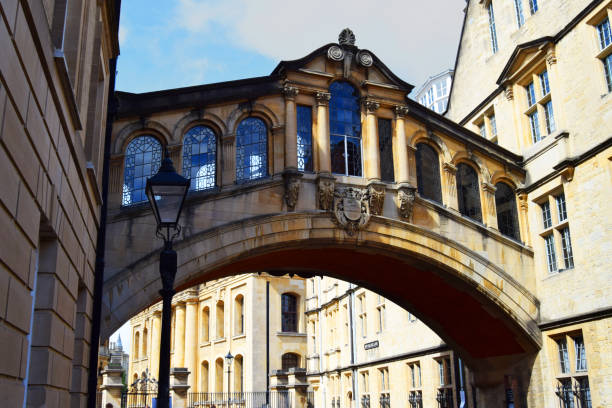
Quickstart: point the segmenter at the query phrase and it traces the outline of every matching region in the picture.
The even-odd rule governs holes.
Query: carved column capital
[[[318,106],[326,106],[328,105],[331,98],[331,93],[325,92],[316,92],[315,96],[316,102]]]
[[[556,64],[557,60],[556,54],[554,48],[553,49],[552,47],[548,49],[546,56],[546,60],[549,66]]]
[[[230,145],[234,143],[236,136],[236,134],[234,133],[229,133],[224,135],[223,135],[221,139],[223,145]]]
[[[506,84],[504,91],[505,96],[508,101],[514,100],[513,99],[513,89],[511,84]]]
[[[362,103],[367,114],[368,113],[373,113],[380,108],[380,103],[376,101],[369,98],[362,98]]]
[[[300,90],[296,87],[292,86],[289,84],[285,84],[282,90],[283,95],[284,95],[286,100],[295,100],[295,98],[298,94]]]
[[[397,105],[395,106],[394,106],[393,110],[395,114],[396,119],[402,118],[406,116],[409,112],[409,108],[406,106],[401,105]]]
[[[453,164],[449,162],[445,162],[442,166],[444,171],[452,175],[455,175],[457,171],[457,167]]]
[[[528,209],[528,194],[524,192],[520,192],[522,193],[518,193],[519,205],[519,206],[521,210],[526,212]]]
[[[481,183],[483,191],[487,193],[492,194],[494,195],[497,188],[492,184],[488,182],[483,182]]]

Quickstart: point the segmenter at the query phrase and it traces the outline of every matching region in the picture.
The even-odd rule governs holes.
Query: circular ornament
[[[327,54],[329,59],[336,61],[340,61],[343,59],[344,55],[344,51],[339,47],[335,45],[332,45],[328,50]]]
[[[366,52],[359,52],[358,55],[358,60],[360,64],[361,65],[365,67],[369,67],[373,65],[373,59],[372,55]]]

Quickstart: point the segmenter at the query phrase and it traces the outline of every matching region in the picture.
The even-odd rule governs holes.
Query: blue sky
[[[463,17],[464,0],[387,0],[383,2],[360,0],[344,1],[322,0],[298,1],[286,0],[228,0],[220,1],[198,0],[124,0],[122,4],[120,35],[121,54],[118,63],[117,89],[132,92],[143,92],[268,75],[279,61],[300,58],[324,44],[337,41],[338,34],[344,27],[351,27],[357,38],[357,46],[370,49],[401,78],[418,87],[427,77],[453,66]]]
[[[351,28],[356,36],[356,45],[374,52],[397,76],[418,87],[431,75],[453,67],[463,18],[464,0],[386,0],[379,2],[368,0],[337,1],[333,0],[222,0],[217,1],[197,0],[123,0],[120,25],[120,50],[116,89],[131,92],[145,92],[268,75],[280,61],[301,58],[324,44],[337,41],[338,34],[345,27]],[[129,352],[131,341],[129,322],[120,329],[124,347]],[[110,338],[116,341],[117,332]]]

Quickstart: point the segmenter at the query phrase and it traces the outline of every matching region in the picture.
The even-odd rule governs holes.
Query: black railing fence
[[[262,392],[237,392],[229,393],[225,392],[213,393],[188,393],[188,408],[294,408],[293,402],[288,391],[272,391],[268,392],[264,391]]]
[[[143,391],[138,391],[134,392],[128,392],[122,394],[121,408],[149,408],[153,406],[153,399],[157,397],[157,392]]]

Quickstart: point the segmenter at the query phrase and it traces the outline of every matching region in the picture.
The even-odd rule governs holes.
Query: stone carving
[[[300,183],[300,179],[302,176],[302,174],[295,170],[290,169],[283,172],[283,175],[285,190],[284,198],[287,205],[288,211],[294,211],[299,197]]]
[[[342,61],[344,57],[344,52],[340,47],[336,45],[332,45],[328,50],[327,54],[328,58],[334,61]]]
[[[382,215],[385,197],[385,185],[381,183],[372,183],[368,185],[369,204],[371,215]]]
[[[357,231],[365,226],[369,222],[370,216],[369,201],[368,203],[369,194],[359,189],[348,187],[334,192],[334,221],[340,226],[344,228],[349,236],[353,236]]]
[[[316,92],[315,97],[316,101],[318,105],[326,105],[328,104],[331,97],[331,94],[326,92]]]
[[[365,67],[369,67],[373,65],[373,59],[372,55],[367,52],[363,51],[359,51],[357,54],[357,62],[361,65]]]
[[[371,99],[367,98],[364,98],[362,102],[365,109],[367,113],[372,113],[379,109],[380,105],[380,103]]]
[[[328,177],[320,176],[317,180],[317,200],[320,209],[327,211],[332,210],[333,206],[334,195],[335,183],[333,176]]]
[[[407,106],[397,105],[393,108],[396,118],[404,117],[408,115],[409,111],[409,109]]]
[[[511,84],[507,85],[504,91],[505,95],[505,96],[508,101],[513,100],[513,89]]]
[[[284,95],[286,99],[295,99],[295,98],[299,92],[298,88],[290,85],[289,84],[285,84],[282,90],[282,92]]]
[[[413,209],[415,197],[415,187],[409,186],[403,186],[398,189],[398,208],[400,216],[405,219],[409,220],[411,217]]]
[[[355,36],[353,32],[349,28],[345,28],[339,35],[338,39],[338,43],[341,45],[347,45],[354,46],[355,44]]]

